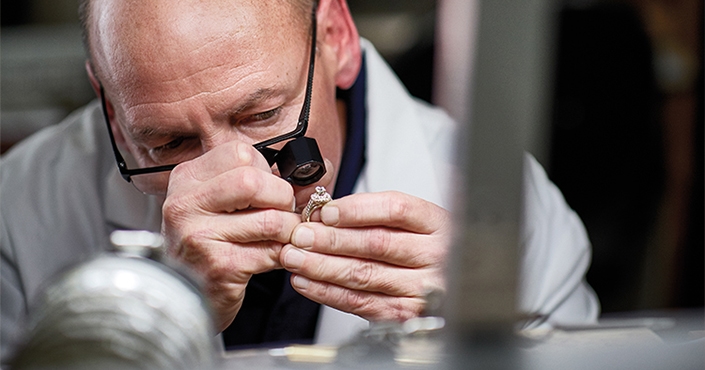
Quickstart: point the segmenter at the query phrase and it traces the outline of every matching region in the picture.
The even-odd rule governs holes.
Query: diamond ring
[[[310,217],[314,210],[320,208],[332,200],[331,196],[324,187],[320,186],[315,188],[315,193],[311,194],[310,199],[302,213],[302,222],[310,222]]]

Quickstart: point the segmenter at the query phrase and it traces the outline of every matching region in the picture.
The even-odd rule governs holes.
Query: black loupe
[[[277,157],[276,161],[281,177],[294,184],[301,186],[309,185],[319,180],[326,172],[325,166],[317,144],[314,139],[306,137],[301,137],[288,142],[282,149]]]

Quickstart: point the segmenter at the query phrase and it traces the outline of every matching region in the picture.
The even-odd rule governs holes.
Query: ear
[[[115,118],[115,113],[114,108],[110,100],[105,95],[105,108],[110,122],[110,126],[117,145],[124,148],[125,146],[125,139],[121,129],[120,129]],[[90,60],[86,60],[85,65],[86,71],[91,85],[97,97],[101,99],[101,84],[97,78]]]
[[[336,71],[336,85],[342,89],[347,89],[354,83],[359,73],[361,66],[362,58],[358,32],[351,16],[346,0],[321,0],[318,5],[317,16],[319,41],[332,49],[337,60]]]
[[[89,80],[90,83],[93,89],[96,96],[100,97],[100,84],[93,69],[92,62],[88,59],[86,59],[85,63],[85,67]]]

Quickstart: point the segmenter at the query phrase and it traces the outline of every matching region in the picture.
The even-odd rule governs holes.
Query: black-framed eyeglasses
[[[295,128],[291,131],[275,137],[257,143],[253,145],[265,158],[271,167],[276,163],[281,177],[296,185],[303,186],[309,185],[321,179],[326,172],[324,163],[315,139],[304,136],[307,130],[310,112],[315,60],[317,27],[316,16],[317,2],[313,4],[312,17],[311,46],[304,102]],[[104,91],[100,84],[100,95],[103,113],[119,171],[121,175],[126,181],[134,184],[140,191],[150,194],[161,194],[166,192],[166,184],[168,180],[168,172],[174,169],[179,163],[141,168],[128,168],[127,162],[118,149],[110,123]],[[284,145],[280,151],[269,147],[287,140],[291,140]]]

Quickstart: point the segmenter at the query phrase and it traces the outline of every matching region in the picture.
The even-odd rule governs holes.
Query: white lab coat
[[[161,220],[161,205],[158,199],[140,193],[118,175],[99,104],[95,101],[59,124],[46,129],[20,144],[0,159],[0,222],[2,337],[2,357],[4,361],[21,331],[22,321],[32,299],[47,280],[64,268],[107,249],[110,232],[117,229],[141,229],[159,231]],[[397,190],[420,197],[447,208],[450,204],[449,191],[452,187],[452,148],[456,125],[443,112],[411,98],[371,45],[363,40],[367,62],[367,96],[368,116],[366,165],[356,187],[355,192]],[[525,311],[548,314],[550,322],[589,322],[597,319],[598,301],[583,279],[590,261],[590,248],[583,226],[535,161],[528,157],[525,173],[526,223],[522,231],[525,254],[522,260],[520,308]],[[324,307],[316,334],[320,343],[332,343],[348,337],[365,321]]]
[[[398,79],[369,42],[361,40],[366,55],[367,85],[366,103],[368,108],[367,145],[367,162],[355,189],[356,193],[395,190],[411,194],[452,210],[454,189],[454,148],[457,137],[457,124],[444,112],[410,96]],[[520,237],[524,252],[521,259],[519,283],[519,310],[526,313],[548,316],[544,324],[566,324],[595,322],[599,313],[599,304],[594,293],[583,279],[589,266],[591,254],[590,246],[584,227],[575,213],[568,207],[558,189],[548,179],[544,171],[534,158],[527,154],[524,169],[524,219]],[[366,326],[366,322],[359,318],[324,306],[317,333],[317,342],[335,344],[345,340],[352,333]]]

